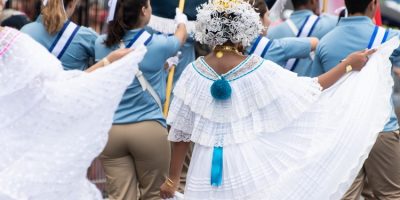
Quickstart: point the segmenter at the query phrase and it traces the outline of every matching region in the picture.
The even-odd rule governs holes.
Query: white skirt
[[[0,145],[2,149],[0,153],[0,200],[84,200],[103,199],[99,191],[87,178],[87,169],[92,161],[102,150],[106,144],[114,113],[126,88],[134,78],[133,71],[143,56],[146,50],[141,48],[109,66],[97,70],[91,73],[68,71],[63,71],[61,63],[43,47],[27,36],[12,29],[5,29],[0,34],[0,52],[5,53],[0,56]],[[7,40],[8,37],[17,38],[15,42]]]
[[[289,125],[279,131],[266,133],[246,142],[227,145],[223,147],[223,179],[221,187],[213,187],[211,183],[211,170],[213,151],[213,147],[196,143],[192,157],[186,183],[184,200],[261,200],[311,200],[340,199],[354,180],[374,143],[378,134],[383,128],[389,118],[391,109],[390,100],[392,81],[390,75],[390,63],[387,57],[398,42],[392,41],[375,54],[365,68],[360,72],[353,72],[344,77],[333,86],[322,93],[318,101]]]

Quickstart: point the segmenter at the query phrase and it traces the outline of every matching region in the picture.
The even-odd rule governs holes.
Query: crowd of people
[[[42,0],[13,0],[8,3],[7,9],[3,10],[2,14],[0,17],[0,23],[4,26],[12,27],[18,29],[18,30],[28,23],[35,20],[41,14],[41,10]],[[85,1],[81,1],[78,6],[75,10],[74,14],[70,18],[71,20],[79,23],[84,24],[91,28],[98,33],[103,33],[106,29],[106,18],[108,13],[107,6],[107,2],[104,0],[89,0]],[[8,20],[3,23],[2,22]]]
[[[178,7],[178,2],[141,0],[109,0],[108,16],[101,14],[106,23],[105,34],[99,35],[103,28],[95,25],[90,28],[79,25],[70,20],[81,0],[40,0],[40,14],[32,23],[21,13],[8,14],[2,9],[7,0],[0,0],[0,13],[23,23],[10,29],[4,19],[0,28],[0,147],[0,200],[41,199],[57,199],[76,200],[103,199],[102,195],[86,177],[87,169],[94,158],[99,157],[106,176],[108,200],[157,200],[161,199],[210,200],[311,200],[332,199],[357,200],[362,196],[369,200],[379,199],[392,200],[400,199],[400,132],[393,102],[393,74],[400,65],[400,32],[375,25],[373,21],[379,0],[345,0],[346,7],[341,18],[321,12],[319,0],[292,0],[294,11],[287,20],[271,26],[270,16],[280,16],[286,0],[278,0],[271,6],[263,0],[199,0],[188,2],[189,12],[176,8],[171,20],[171,11],[154,17],[164,5]],[[196,55],[195,48],[201,48],[203,56]]]

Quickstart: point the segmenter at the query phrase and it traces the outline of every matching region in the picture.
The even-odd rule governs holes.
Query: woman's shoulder
[[[29,35],[37,35],[38,33],[47,32],[45,29],[44,25],[42,23],[35,21],[33,21],[23,26],[20,30],[20,31]]]
[[[179,42],[178,38],[174,35],[170,35],[155,33],[153,34],[152,35],[151,41],[149,44],[150,46],[163,47],[170,48],[174,48],[175,46],[179,46]]]
[[[80,26],[78,31],[77,34],[79,36],[84,38],[85,39],[92,39],[94,40],[99,37],[99,34],[96,32],[91,28],[86,27],[84,26]]]
[[[197,72],[200,75],[207,79],[212,80],[217,80],[221,77],[223,77],[230,82],[235,81],[255,71],[260,67],[263,66],[265,60],[262,58],[256,55],[250,55],[237,65],[226,73],[221,75],[217,74],[213,68],[207,64],[207,63],[204,58],[205,57],[200,57],[190,64],[190,68],[194,69],[193,72]]]
[[[98,36],[95,42],[95,46],[96,48],[98,47],[102,47],[106,45],[104,43],[107,37],[107,35],[105,34],[101,34],[103,35]]]

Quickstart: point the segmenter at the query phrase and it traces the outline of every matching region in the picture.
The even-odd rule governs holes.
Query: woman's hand
[[[171,180],[171,182],[167,179],[160,188],[160,195],[162,199],[166,199],[173,198],[175,193],[176,192],[178,188],[180,183],[180,179],[179,178]]]
[[[123,49],[119,49],[112,52],[106,57],[109,62],[112,63],[118,60],[126,55],[132,51],[132,49],[126,48],[121,48]]]
[[[352,70],[356,71],[360,71],[365,65],[368,61],[369,60],[369,56],[376,52],[376,49],[370,49],[372,50],[368,50],[358,51],[351,54],[343,61],[346,62],[346,65],[350,65],[352,66]]]
[[[358,51],[351,54],[345,59],[336,66],[327,72],[323,74],[318,77],[318,80],[320,84],[323,89],[329,88],[332,85],[344,75],[348,72],[349,72],[347,68],[350,64],[351,66],[351,70],[358,71],[360,71],[365,65],[368,62],[369,56],[376,52],[376,51],[377,50],[373,49],[372,50],[368,50]]]

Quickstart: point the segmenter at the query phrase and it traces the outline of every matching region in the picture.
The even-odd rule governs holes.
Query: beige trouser
[[[159,195],[160,188],[168,174],[170,158],[170,145],[167,139],[167,130],[157,122],[153,121],[142,122],[123,125],[113,125],[109,134],[109,139],[107,144],[100,157],[103,164],[106,175],[108,192],[110,200],[136,200],[139,196],[141,200],[157,200],[161,199]],[[139,187],[140,194],[137,192]]]
[[[350,188],[343,197],[343,200],[358,200],[360,197],[366,181],[368,182],[368,190],[363,192],[366,200],[400,200],[400,150],[399,131],[394,132],[384,132],[380,133],[368,157],[358,175]]]

